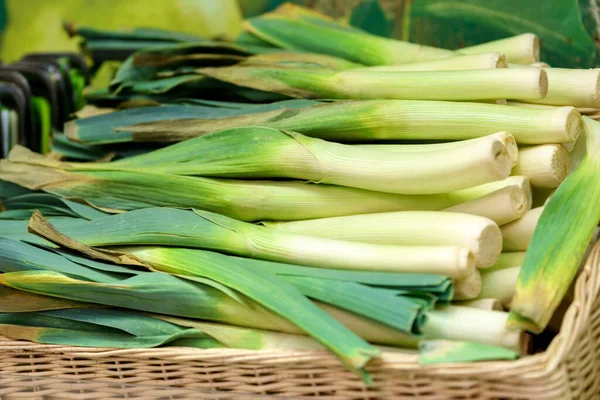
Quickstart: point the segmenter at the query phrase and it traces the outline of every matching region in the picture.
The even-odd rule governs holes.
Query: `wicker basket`
[[[325,351],[252,351],[228,349],[204,350],[181,348],[114,350],[43,345],[22,341],[0,340],[0,400],[29,398],[44,399],[257,399],[267,395],[291,398],[317,397],[321,399],[428,399],[599,399],[600,394],[600,243],[596,241],[576,282],[573,302],[566,312],[560,333],[553,339],[547,351],[515,361],[419,366],[415,356],[387,352],[368,368],[374,378],[374,385],[369,389],[354,375],[346,370],[337,359]]]

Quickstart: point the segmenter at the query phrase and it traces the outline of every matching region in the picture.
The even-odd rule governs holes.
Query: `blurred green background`
[[[535,32],[542,40],[542,59],[554,66],[587,67],[600,66],[600,53],[598,49],[600,22],[599,0],[293,0],[292,2],[310,7],[378,35],[403,39],[419,43],[450,48],[458,48],[525,32]],[[210,38],[234,39],[240,31],[243,18],[273,9],[287,0],[18,0],[0,0],[1,57],[6,63],[15,60],[29,52],[47,50],[77,50],[77,43],[62,31],[61,22],[67,20],[86,26],[109,29],[140,27],[150,27],[177,30]]]

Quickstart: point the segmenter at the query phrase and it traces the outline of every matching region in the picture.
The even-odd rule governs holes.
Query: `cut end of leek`
[[[455,289],[454,300],[466,300],[476,298],[479,294],[481,290],[482,286],[482,278],[480,273],[477,269],[474,272],[465,278],[462,279],[455,282]]]
[[[546,188],[557,188],[566,177],[570,171],[570,156],[565,147],[559,144],[547,144],[521,149],[519,162],[513,169],[512,173],[516,175],[528,176],[532,186]]]
[[[490,224],[485,227],[481,232],[479,239],[479,250],[477,253],[477,268],[486,268],[494,265],[501,253],[503,245],[502,235],[500,229],[497,224],[490,222]]]
[[[459,301],[454,304],[460,306],[469,307],[487,310],[500,311],[504,311],[504,308],[502,304],[498,299],[490,298],[481,298],[483,299],[478,299]]]

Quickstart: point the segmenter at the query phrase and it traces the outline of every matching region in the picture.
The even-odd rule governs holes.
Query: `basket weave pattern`
[[[514,361],[467,363],[419,366],[416,356],[386,352],[381,359],[371,363],[368,368],[374,379],[373,387],[367,388],[358,377],[345,369],[335,357],[325,351],[259,351],[228,349],[203,350],[184,348],[138,349],[116,350],[43,345],[0,338],[0,399],[7,400],[28,398],[49,399],[187,399],[200,398],[223,399],[254,399],[269,395],[279,398],[300,398],[316,396],[321,399],[362,400],[387,399],[415,399],[436,400],[461,399],[599,399],[600,392],[600,241],[595,244],[575,285],[574,301],[566,312],[560,331],[545,352]],[[56,383],[51,378],[80,380],[74,384]],[[22,378],[11,378],[6,374],[15,375]]]

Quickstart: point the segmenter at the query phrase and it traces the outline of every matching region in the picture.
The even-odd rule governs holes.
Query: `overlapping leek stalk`
[[[520,219],[512,222],[501,227],[502,235],[503,251],[512,252],[525,251],[528,247],[540,217],[543,211],[544,207],[537,207],[529,211]]]
[[[364,68],[364,70],[371,71],[429,71],[452,70],[490,69],[491,68],[508,68],[505,56],[498,52],[491,51],[486,53],[467,55],[463,55],[437,60],[420,62],[405,64],[374,66]]]
[[[247,223],[207,211],[160,208],[147,208],[88,221],[61,221],[59,228],[62,233],[89,246],[159,245],[200,248],[225,252],[236,255],[280,262],[335,269],[408,272],[442,274],[458,279],[467,277],[475,271],[475,260],[469,249],[453,246],[398,246],[340,241],[294,234]],[[35,212],[30,223],[30,228],[45,238],[51,230],[38,222],[42,221],[41,214]]]
[[[262,127],[229,129],[185,141],[143,155],[109,163],[90,165],[84,163],[67,166],[67,170],[84,171],[89,168],[94,171],[140,171],[151,170],[158,173],[177,175],[231,178],[290,178],[391,193],[408,194],[426,194],[445,193],[503,179],[509,176],[517,152],[514,138],[509,134],[488,136],[445,146],[434,145],[430,150],[426,144],[415,150],[409,146],[397,145],[394,150],[380,151],[373,147],[362,147],[350,146],[308,137],[298,133]]]
[[[486,218],[472,215],[437,211],[433,212],[408,211],[404,212],[379,213],[288,222],[262,222],[268,227],[284,231],[311,236],[358,242],[397,245],[450,245],[468,248],[473,253],[477,267],[484,267],[493,265],[500,254],[502,247],[502,237],[497,224]]]
[[[407,71],[389,72],[348,70],[344,71],[305,69],[280,66],[237,66],[214,68],[199,68],[194,71],[199,75],[235,85],[296,98],[363,99],[447,100],[458,101],[471,101],[505,99],[536,100],[543,99],[547,91],[548,79],[545,71],[537,68],[523,69],[500,68],[494,69],[438,71]]]
[[[444,194],[428,195],[400,195],[327,185],[318,185],[298,182],[229,180],[176,176],[146,172],[103,171],[67,172],[64,165],[40,156],[17,146],[10,154],[10,161],[0,159],[0,179],[16,183],[33,190],[40,190],[65,198],[80,198],[107,211],[125,211],[157,206],[184,207],[203,209],[247,221],[272,220],[301,220],[346,215],[408,210],[439,210],[465,203],[463,207],[457,207],[453,211],[489,216],[500,225],[520,217],[526,212],[531,201],[531,190],[525,177],[510,177],[504,180]],[[496,219],[498,206],[471,207],[467,202],[514,183],[518,184],[500,204],[513,215],[516,211],[518,215],[512,219]]]
[[[530,147],[526,147],[519,149],[519,162],[513,169],[512,173],[515,175],[527,176],[534,187],[551,188],[557,188],[566,177],[570,171],[570,157],[568,152],[565,147],[559,144],[546,144]]]
[[[405,100],[354,100],[315,105],[293,110],[285,109],[245,115],[216,118],[193,117],[189,115],[139,122],[130,123],[117,121],[113,122],[107,117],[103,117],[104,125],[82,124],[76,129],[76,122],[70,122],[72,129],[66,128],[72,139],[93,142],[104,140],[103,135],[119,135],[127,140],[144,141],[179,141],[224,129],[246,126],[264,126],[299,132],[305,135],[338,142],[355,143],[388,140],[455,140],[470,139],[502,131],[509,131],[520,144],[566,143],[575,141],[580,133],[582,124],[580,115],[574,107],[541,108],[507,107],[499,105],[475,103]]]

